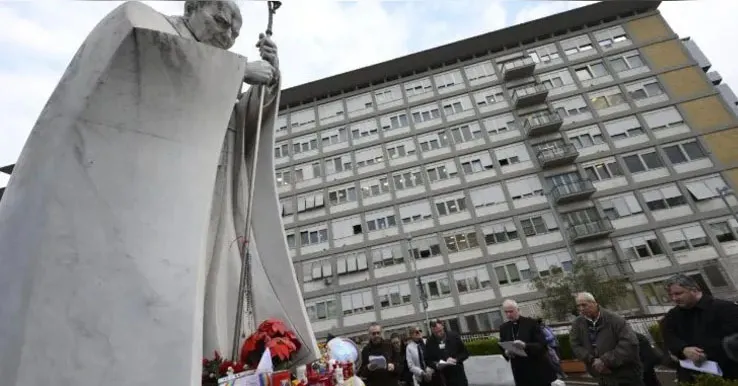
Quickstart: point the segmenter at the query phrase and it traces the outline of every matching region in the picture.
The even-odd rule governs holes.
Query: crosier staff
[[[253,161],[249,179],[248,206],[245,220],[246,224],[246,230],[244,236],[244,241],[241,246],[240,251],[242,262],[239,284],[237,310],[232,346],[231,360],[237,361],[239,351],[239,346],[242,329],[244,309],[245,302],[249,306],[247,311],[251,312],[253,307],[252,294],[250,282],[251,270],[249,246],[250,242],[251,221],[253,204],[253,200],[255,189],[255,179],[258,157],[258,150],[260,141],[266,86],[262,85],[259,88],[260,97],[253,153]],[[268,24],[265,32],[267,37],[272,37],[273,15],[281,5],[281,1],[268,1]],[[252,320],[249,320],[249,328],[254,329],[251,325]],[[278,105],[278,99],[275,103]]]

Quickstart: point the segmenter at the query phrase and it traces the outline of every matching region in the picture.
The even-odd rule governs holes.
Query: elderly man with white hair
[[[513,352],[505,351],[504,356],[510,362],[516,386],[549,386],[556,378],[556,373],[548,357],[547,344],[543,332],[536,319],[521,316],[518,305],[513,299],[504,300],[502,307],[507,321],[500,326],[500,342],[512,342],[519,349],[524,351],[525,355],[517,355]]]
[[[570,343],[575,357],[585,363],[589,373],[598,380],[600,386],[619,386],[623,385],[638,386],[643,385],[642,374],[643,370],[639,355],[639,343],[636,335],[624,318],[615,313],[600,307],[592,293],[583,292],[576,295],[576,305],[580,315],[573,321],[570,334]]]

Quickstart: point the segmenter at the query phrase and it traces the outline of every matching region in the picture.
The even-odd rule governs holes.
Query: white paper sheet
[[[386,369],[387,367],[387,362],[385,357],[383,356],[369,356],[368,361],[368,365],[370,365],[377,369]]]
[[[693,361],[689,360],[679,360],[680,366],[686,369],[705,373],[719,376],[723,375],[722,371],[716,361],[705,361],[701,366],[697,366]]]

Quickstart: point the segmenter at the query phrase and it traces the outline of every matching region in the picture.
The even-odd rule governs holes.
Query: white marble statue
[[[258,44],[263,61],[251,61],[225,50],[233,45],[241,26],[241,13],[232,1],[186,1],[184,17],[167,17],[138,2],[126,2],[104,18],[82,44],[38,119],[21,154],[0,205],[0,377],[3,385],[148,385],[159,382],[176,385],[199,385],[202,356],[217,350],[228,356],[231,350],[241,261],[238,246],[244,239],[248,184],[256,183],[251,234],[253,313],[243,319],[281,318],[294,329],[304,344],[296,363],[312,362],[318,351],[289,256],[280,217],[273,162],[274,124],[280,88],[276,45],[266,36],[260,36]],[[242,81],[252,85],[267,85],[256,177],[248,180],[259,104],[256,86],[240,94]]]

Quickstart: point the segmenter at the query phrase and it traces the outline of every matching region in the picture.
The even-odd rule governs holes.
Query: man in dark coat
[[[662,336],[667,349],[680,360],[688,359],[696,363],[701,363],[708,360],[717,362],[723,372],[723,378],[734,380],[738,379],[738,366],[731,361],[723,346],[723,340],[727,337],[738,332],[738,304],[720,299],[716,299],[702,292],[696,281],[687,276],[679,274],[667,280],[665,284],[667,292],[676,306],[667,313],[662,322]],[[679,367],[676,372],[679,382],[691,382],[698,373]]]
[[[442,321],[438,320],[431,323],[432,335],[428,340],[426,344],[426,363],[435,370],[438,375],[445,386],[468,386],[468,382],[463,363],[470,356],[460,336],[455,331],[446,331]]]
[[[600,386],[639,386],[643,384],[642,374],[643,370],[639,355],[639,347],[638,338],[624,318],[612,312],[600,307],[593,295],[585,292],[577,295],[576,302],[580,315],[572,324],[570,334],[571,347],[575,357],[585,363],[588,372],[597,379]]]
[[[660,363],[662,358],[645,335],[635,332],[639,343],[639,356],[641,360],[643,368],[643,374],[642,378],[645,386],[661,386],[660,380],[658,378],[655,371],[655,367]]]
[[[557,379],[555,370],[548,357],[547,344],[541,327],[536,319],[521,316],[518,305],[514,300],[508,299],[503,302],[503,312],[508,320],[500,326],[500,342],[513,342],[517,347],[525,352],[526,356],[517,356],[510,352],[504,352],[505,358],[510,361],[512,371],[516,386],[550,386],[553,381]]]
[[[378,323],[371,323],[369,329],[369,343],[361,350],[361,366],[358,373],[367,386],[399,386],[399,380],[402,369],[399,356],[392,347],[391,343],[383,338],[381,327]],[[370,362],[370,357],[375,357],[377,356],[384,356],[387,365],[386,368],[378,368]]]

